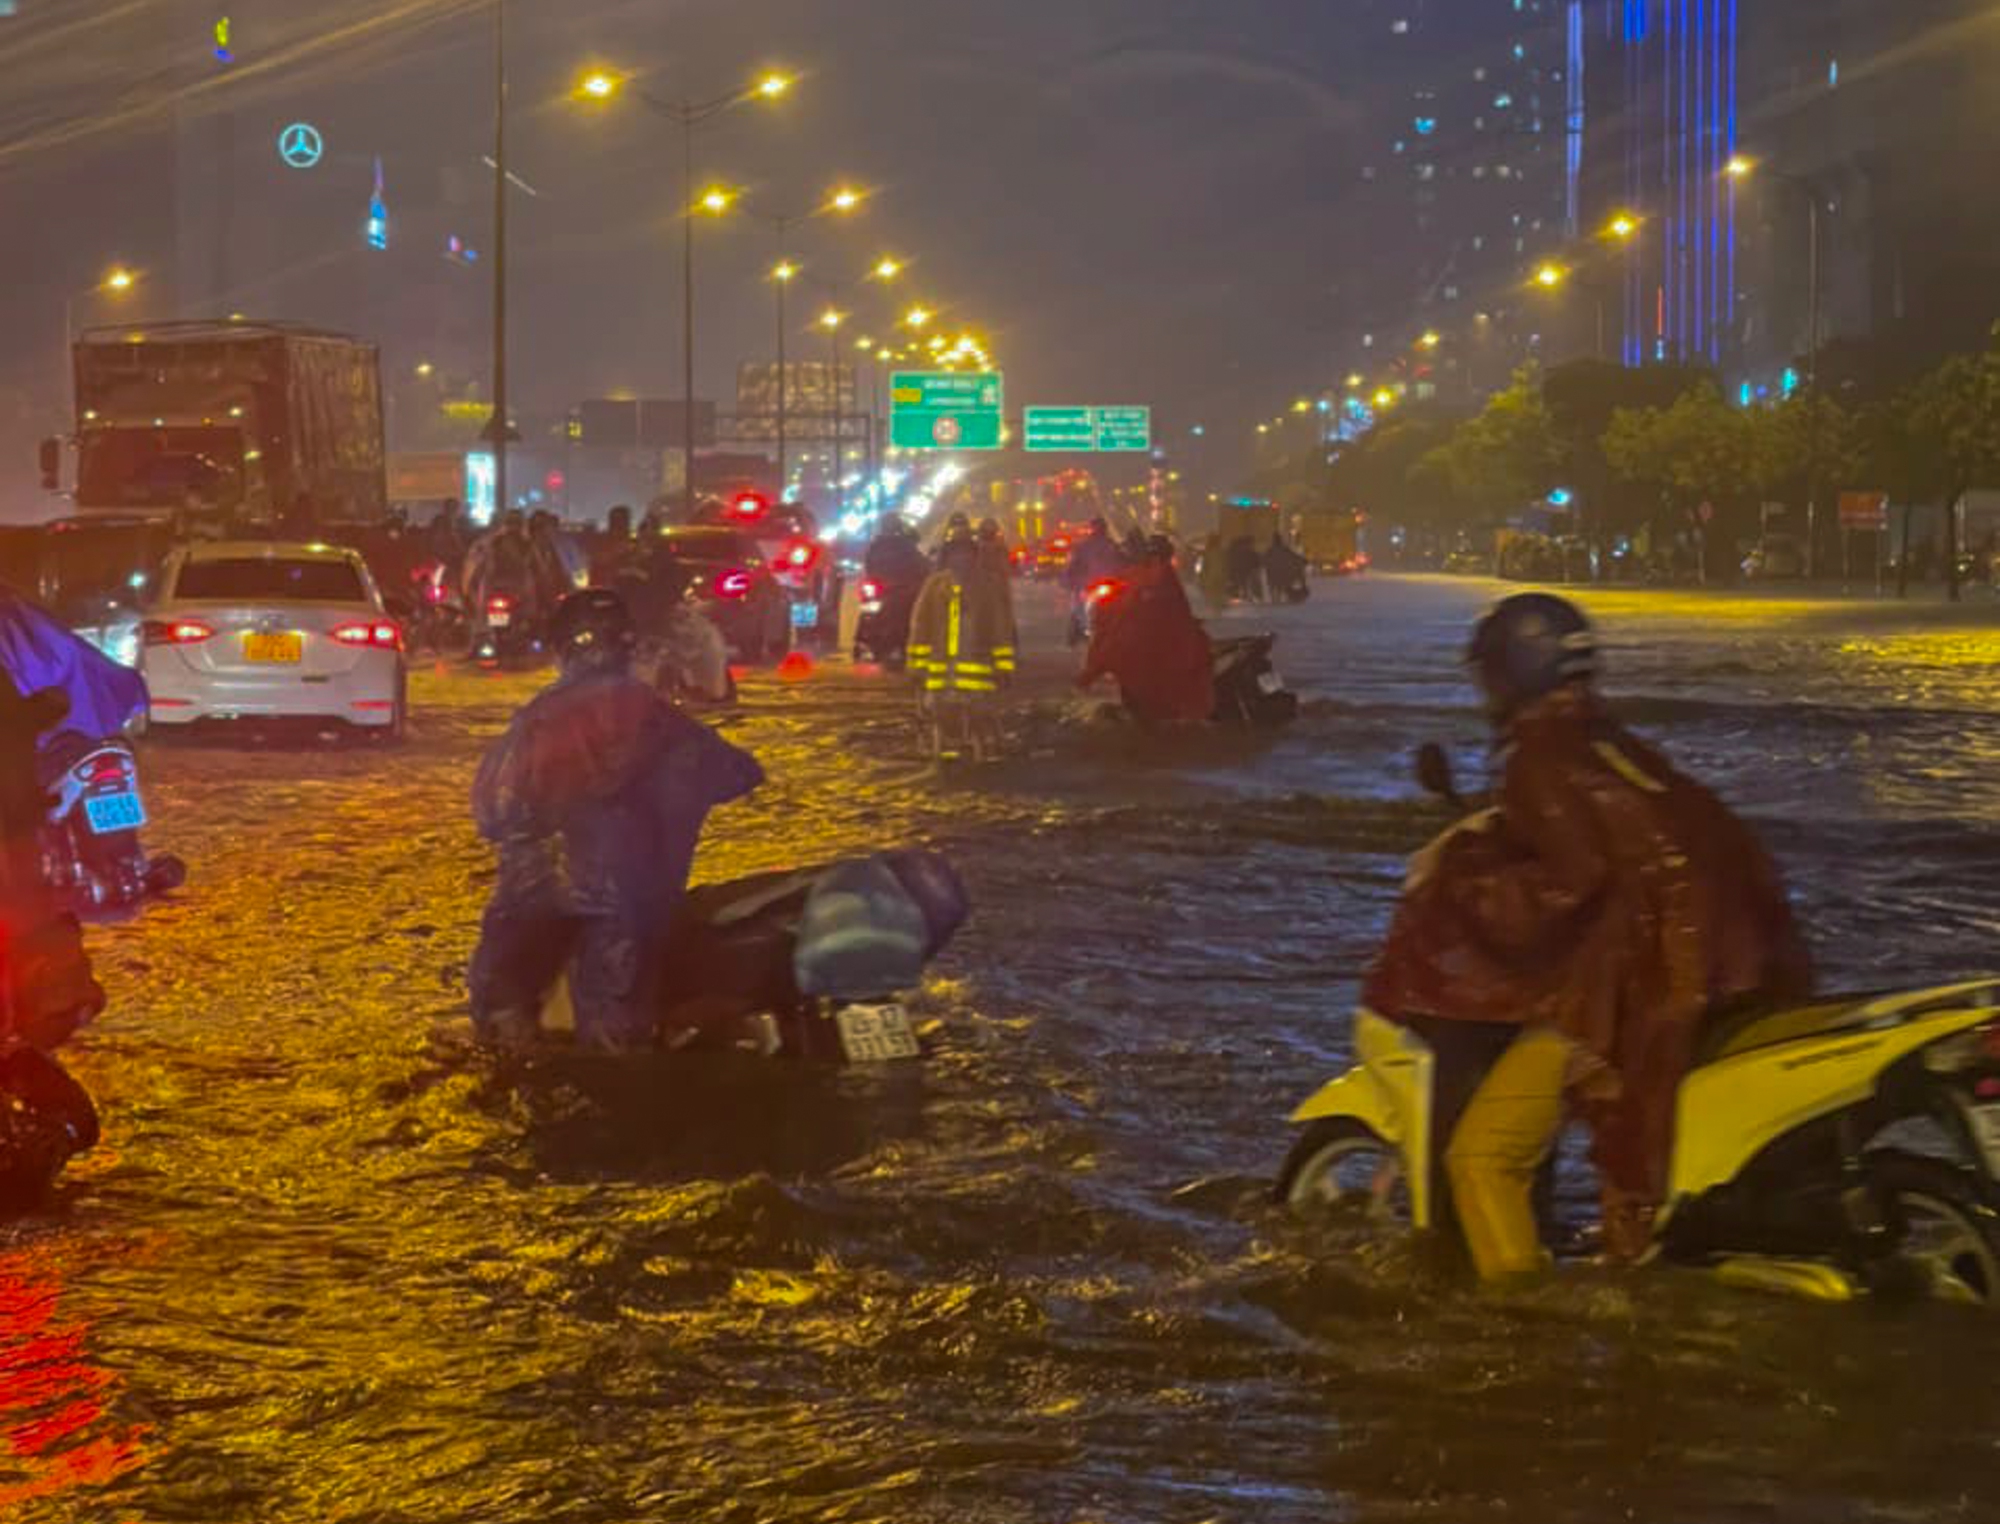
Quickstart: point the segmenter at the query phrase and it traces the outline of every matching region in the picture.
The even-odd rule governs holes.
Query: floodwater
[[[995,1524],[1530,1520],[1876,1524],[2000,1518],[1999,1324],[1960,1308],[1818,1307],[1723,1290],[1697,1274],[1571,1272],[1542,1290],[1494,1296],[1433,1282],[1401,1244],[1303,1231],[1264,1204],[1293,1103],[1340,1063],[1354,986],[1389,913],[1404,857],[1443,821],[1406,780],[1409,749],[1437,737],[1476,770],[1480,729],[1454,658],[1488,584],[1391,578],[1321,586],[1308,607],[1223,617],[1222,628],[1273,627],[1307,714],[1282,740],[1157,743],[1061,719],[1060,654],[1045,655],[1027,755],[942,784],[917,765],[900,693],[887,679],[829,669],[801,682],[755,681],[728,732],[765,758],[772,783],[716,820],[698,874],[715,877],[922,838],[954,853],[978,910],[919,1001],[937,1052],[920,1066],[835,1073],[713,1059],[587,1076],[494,1074],[469,1050],[460,982],[490,865],[465,816],[472,766],[535,678],[420,672],[416,736],[402,750],[147,748],[155,843],[190,860],[189,890],[136,922],[92,934],[114,1005],[73,1056],[106,1113],[106,1143],[72,1170],[56,1211],[0,1233],[0,1518],[53,1524],[638,1521],[976,1521]],[[2000,963],[2000,613],[1645,593],[1595,599],[1610,634],[1611,683],[1641,727],[1758,817],[1793,876],[1831,984],[1935,981]]]

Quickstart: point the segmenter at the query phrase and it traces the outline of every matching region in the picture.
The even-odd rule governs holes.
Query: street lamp
[[[65,297],[63,310],[62,362],[58,372],[63,381],[59,392],[65,397],[69,391],[73,361],[72,351],[75,338],[74,305],[77,300],[88,300],[104,294],[120,295],[133,289],[139,278],[135,272],[123,266],[115,266],[109,270],[94,284]]]
[[[1441,343],[1441,336],[1436,330],[1427,330],[1419,338],[1417,342],[1419,347],[1428,350],[1436,350]]]
[[[1545,263],[1537,269],[1533,277],[1536,284],[1551,290],[1558,288],[1566,281],[1568,272],[1561,266],[1551,263]]]
[[[1755,175],[1767,176],[1801,193],[1807,206],[1808,264],[1806,379],[1808,387],[1816,394],[1821,346],[1822,310],[1822,269],[1821,192],[1812,180],[1799,174],[1771,169],[1741,154],[1732,156],[1723,169],[1726,177],[1740,184]],[[1817,556],[1818,470],[1817,409],[1811,414],[1808,440],[1807,577],[1815,575]]]
[[[746,87],[706,100],[669,101],[633,87],[629,77],[599,67],[582,75],[574,92],[580,100],[607,103],[629,91],[650,110],[680,131],[682,144],[683,304],[684,334],[683,357],[684,416],[683,467],[683,513],[688,522],[694,518],[696,429],[694,303],[694,221],[696,210],[717,216],[727,213],[736,198],[735,193],[718,186],[696,197],[693,159],[695,130],[727,110],[756,100],[775,101],[789,93],[792,82],[788,76],[768,72]]]
[[[1626,241],[1635,236],[1639,229],[1639,220],[1631,214],[1621,212],[1615,215],[1607,225],[1606,230],[1609,236],[1620,241]]]

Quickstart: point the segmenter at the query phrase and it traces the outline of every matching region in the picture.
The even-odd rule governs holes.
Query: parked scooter
[[[149,859],[139,835],[147,820],[133,750],[122,738],[95,742],[74,732],[62,732],[38,752],[39,782],[48,793],[50,808],[40,834],[42,876],[62,907],[78,915],[127,909],[150,897],[179,888],[187,876],[183,860],[169,854]]]
[[[1214,724],[1262,730],[1280,728],[1295,719],[1299,708],[1298,696],[1287,689],[1271,658],[1277,636],[1270,633],[1213,642],[1215,705]]]
[[[2000,1308],[2000,978],[1921,989],[1830,997],[1806,1007],[1747,1013],[1716,1022],[1679,1092],[1668,1198],[1654,1224],[1658,1253],[1676,1263],[1714,1266],[1726,1280],[1839,1300],[1913,1281],[1933,1296]],[[1440,1167],[1446,1142],[1432,1133],[1434,1053],[1411,1028],[1363,1009],[1354,1022],[1355,1067],[1308,1099],[1291,1117],[1302,1129],[1278,1180],[1277,1196],[1297,1209],[1350,1208],[1425,1230],[1448,1220]],[[1427,788],[1458,804],[1442,754],[1427,747],[1418,768]],[[1912,1131],[1936,1151],[1911,1151]]]
[[[936,853],[912,850],[886,853],[806,869],[773,872],[690,890],[662,962],[664,971],[657,995],[661,1048],[674,1053],[729,1049],[834,1064],[871,1064],[921,1057],[921,1046],[904,1000],[970,913],[964,886],[948,862]],[[553,978],[540,1021],[544,1032],[571,1027],[566,980]],[[558,967],[568,956],[559,927],[547,943],[546,956]]]

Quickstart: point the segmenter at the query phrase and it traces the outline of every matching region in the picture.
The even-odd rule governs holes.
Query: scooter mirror
[[[1417,781],[1426,792],[1448,801],[1455,801],[1457,797],[1451,763],[1444,749],[1436,742],[1426,742],[1418,749],[1415,759],[1415,770]]]

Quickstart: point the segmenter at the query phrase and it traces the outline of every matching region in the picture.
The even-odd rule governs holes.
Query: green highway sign
[[[1151,449],[1150,408],[1143,406],[1106,406],[1102,407],[1031,407],[1024,410],[1023,447],[1033,452],[1146,453]]]
[[[1088,407],[1029,407],[1024,410],[1023,444],[1026,451],[1094,451],[1096,447],[1096,427],[1094,410]]]
[[[1003,381],[1000,373],[950,372],[895,372],[891,379],[891,445],[902,450],[996,450],[1001,449]]]

